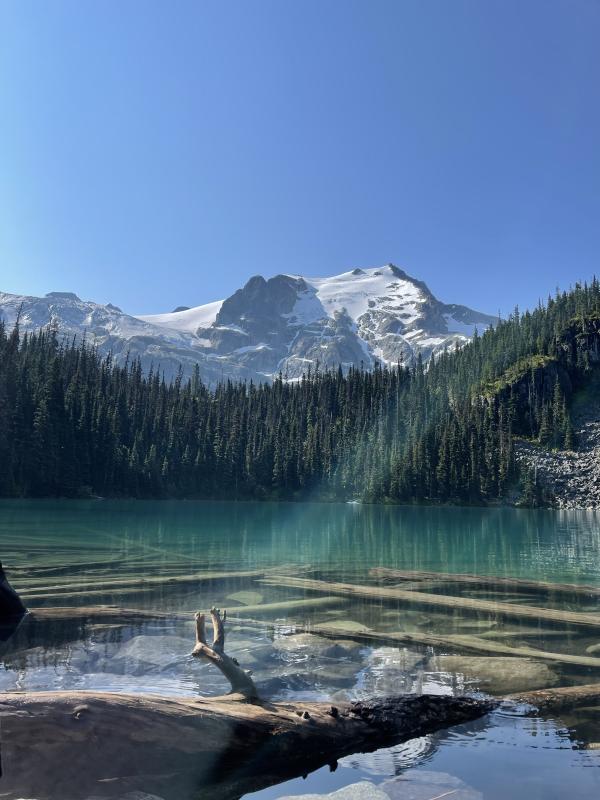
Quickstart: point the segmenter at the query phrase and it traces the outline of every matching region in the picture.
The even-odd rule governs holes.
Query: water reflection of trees
[[[357,572],[376,565],[417,569],[437,569],[546,579],[600,582],[600,528],[598,515],[592,512],[441,507],[410,507],[307,503],[286,503],[104,502],[5,502],[0,504],[0,543],[4,559],[32,564],[75,563],[94,557],[113,557],[121,570],[127,562],[141,559],[156,570],[165,562],[217,568],[241,566],[259,568],[289,563],[311,564],[340,571]]]

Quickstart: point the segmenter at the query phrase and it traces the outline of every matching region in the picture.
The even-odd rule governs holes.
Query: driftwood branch
[[[226,612],[221,616],[220,610],[214,607],[210,611],[213,627],[213,641],[211,645],[207,644],[205,628],[205,615],[199,612],[195,614],[196,628],[196,644],[192,652],[193,657],[204,658],[218,668],[230,683],[232,694],[239,695],[247,701],[256,701],[258,697],[257,689],[250,675],[242,669],[236,659],[229,656],[224,652],[225,644],[225,633],[224,624],[226,620]]]

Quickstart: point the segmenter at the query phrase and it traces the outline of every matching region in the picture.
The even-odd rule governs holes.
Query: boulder
[[[423,655],[403,647],[381,647],[373,650],[369,654],[367,667],[364,672],[361,688],[368,695],[388,695],[413,691],[415,667],[423,661]]]
[[[369,781],[361,781],[328,794],[322,794],[286,795],[277,798],[277,800],[326,800],[361,800],[390,800],[390,796],[386,793],[380,790],[376,785]]]
[[[508,657],[458,656],[442,655],[431,658],[426,668],[430,672],[454,676],[459,684],[464,684],[464,690],[469,691],[477,690],[496,695],[503,695],[521,691],[527,691],[545,688],[557,684],[558,676],[547,664],[524,658]]]
[[[452,800],[483,800],[483,795],[456,777],[448,773],[416,769],[410,769],[399,776],[384,782],[379,786],[379,790],[385,793],[389,800],[431,800],[435,798],[447,797]]]
[[[301,654],[311,658],[325,658],[338,659],[358,656],[363,646],[350,640],[334,640],[308,633],[300,633],[287,636],[278,637],[273,642],[273,647],[282,653]]]

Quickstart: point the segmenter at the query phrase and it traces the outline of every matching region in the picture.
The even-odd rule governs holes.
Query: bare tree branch
[[[205,615],[199,612],[195,614],[196,626],[196,644],[192,653],[193,657],[205,658],[217,667],[227,679],[231,685],[231,694],[237,694],[247,701],[256,701],[258,697],[257,689],[249,673],[242,669],[236,660],[226,655],[224,651],[225,641],[225,635],[224,624],[226,620],[226,612],[221,616],[220,610],[214,607],[210,611],[213,625],[213,645],[208,645],[205,632]]]

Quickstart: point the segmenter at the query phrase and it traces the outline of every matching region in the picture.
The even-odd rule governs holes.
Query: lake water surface
[[[600,628],[522,615],[518,609],[533,606],[558,612],[599,613],[600,596],[555,587],[560,583],[600,588],[600,517],[592,512],[498,509],[424,508],[326,504],[69,501],[8,501],[0,503],[0,556],[9,578],[29,607],[107,604],[172,612],[171,620],[137,625],[83,625],[76,635],[33,638],[20,631],[2,646],[1,692],[79,689],[210,696],[227,690],[221,674],[189,657],[193,641],[193,612],[215,604],[230,611],[227,650],[252,671],[263,696],[278,700],[343,700],[410,692],[509,694],[551,686],[600,683]],[[259,799],[337,792],[337,798],[425,800],[443,796],[458,800],[596,798],[600,796],[600,701],[553,719],[527,716],[520,709],[504,708],[479,721],[378,752],[346,757],[334,772],[325,770],[249,796]],[[151,780],[140,776],[139,795],[123,790],[122,798],[162,797]],[[339,583],[385,589],[388,596],[349,596]],[[452,574],[525,580],[523,585],[454,580]],[[506,648],[531,648],[553,657],[515,658]],[[598,665],[572,663],[571,656],[587,658],[597,655]],[[493,613],[495,603],[513,604],[515,612]],[[435,576],[396,574],[388,570],[447,573]],[[441,602],[420,603],[418,592],[441,597]],[[455,637],[470,637],[472,653],[465,652]],[[463,599],[484,601],[483,608],[464,608]],[[432,647],[426,636],[443,637],[446,642]],[[409,599],[392,597],[395,590],[414,593]],[[415,641],[393,641],[396,634],[411,635]],[[197,787],[181,800],[203,796]],[[4,791],[0,777],[0,797],[20,797]],[[444,605],[448,598],[458,598],[458,606]],[[56,797],[50,784],[44,797]]]

